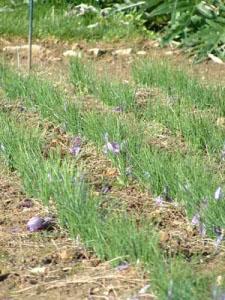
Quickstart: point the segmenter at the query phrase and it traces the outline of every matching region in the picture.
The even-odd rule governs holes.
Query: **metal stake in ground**
[[[28,68],[29,72],[31,70],[32,60],[32,39],[33,23],[33,0],[29,0],[29,28],[28,43],[29,47],[28,48],[29,53],[28,54]]]

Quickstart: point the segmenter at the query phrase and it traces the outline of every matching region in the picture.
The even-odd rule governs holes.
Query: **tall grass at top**
[[[133,76],[135,81],[139,84],[149,87],[157,87],[163,90],[167,98],[167,104],[162,102],[159,95],[159,101],[154,102],[148,99],[146,110],[142,112],[143,117],[147,119],[155,119],[161,122],[174,131],[180,131],[184,138],[198,149],[206,152],[217,153],[221,152],[224,143],[225,137],[223,129],[216,124],[218,118],[224,116],[225,112],[225,90],[220,86],[206,85],[177,68],[172,67],[168,63],[150,60],[136,62],[133,67]]]
[[[160,87],[165,91],[167,95],[176,98],[178,98],[177,102],[181,105],[191,105],[194,107],[199,109],[216,108],[221,116],[225,116],[225,90],[220,86],[216,86],[204,84],[198,80],[193,76],[189,75],[178,67],[174,67],[165,60],[155,60],[148,59],[144,60],[138,60],[133,66],[133,77],[136,82],[143,85]]]
[[[106,18],[101,15],[99,11],[95,13],[90,13],[80,16],[71,13],[71,7],[64,2],[60,6],[54,5],[46,2],[42,4],[38,2],[34,3],[33,34],[34,38],[39,38],[54,37],[63,40],[99,40],[99,39],[112,41],[122,38],[129,40],[135,38],[148,35],[140,19],[133,14],[131,21],[129,16],[127,16],[121,13],[111,15]],[[28,23],[28,4],[23,4],[15,3],[11,11],[7,10],[1,12],[0,31],[0,35],[9,36],[14,36],[27,37]],[[6,4],[10,7],[10,2]],[[2,5],[4,8],[5,4]]]
[[[216,125],[217,118],[221,116],[219,104],[223,105],[222,92],[213,87],[206,88],[196,80],[189,78],[184,72],[172,70],[170,75],[170,67],[166,64],[158,68],[157,63],[147,63],[138,62],[134,67],[133,73],[136,81],[140,84],[152,87],[156,86],[163,89],[169,103],[162,102],[160,98],[162,95],[157,96],[160,99],[147,99],[147,105],[143,108],[138,107],[135,93],[136,89],[133,85],[109,79],[109,76],[97,76],[96,70],[89,64],[84,64],[81,60],[77,59],[71,62],[71,80],[75,87],[92,94],[109,106],[118,106],[126,112],[133,111],[137,118],[149,121],[158,121],[170,129],[175,134],[180,133],[192,149],[202,151],[202,153],[220,153],[223,146],[224,140],[223,129]]]
[[[70,77],[71,81],[77,90],[88,93],[93,94],[106,104],[112,107],[120,107],[123,111],[128,111],[131,109],[135,109],[135,90],[125,82],[116,81],[112,79],[103,70],[103,74],[99,75],[96,70],[91,63],[85,63],[79,59],[72,59],[70,66]]]

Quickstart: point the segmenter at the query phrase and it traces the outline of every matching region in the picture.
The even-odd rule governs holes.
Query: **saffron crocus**
[[[44,218],[36,216],[30,219],[27,224],[27,229],[31,232],[36,232],[51,227],[52,223],[52,218],[48,217]]]
[[[129,268],[129,266],[128,262],[124,261],[125,262],[121,262],[116,268],[117,271],[123,271]]]
[[[73,143],[71,148],[69,149],[71,150],[69,150],[72,155],[77,156],[79,153],[81,149],[81,147],[82,141],[80,137],[78,137],[80,136],[76,137],[73,139]]]
[[[200,215],[201,214],[197,213],[193,216],[191,223],[193,226],[199,226],[200,224]]]
[[[116,106],[118,107],[114,107],[112,110],[113,112],[117,112],[122,113],[123,112],[123,108],[120,106]]]
[[[158,205],[162,205],[163,204],[163,200],[164,200],[162,196],[156,196],[158,197],[154,198],[155,203]]]
[[[224,194],[221,187],[218,187],[216,191],[215,192],[214,196],[215,200],[222,200],[222,199],[224,196]]]
[[[106,155],[109,151],[110,152],[114,154],[119,154],[121,150],[120,144],[116,142],[109,142],[108,135],[108,133],[106,133],[104,137],[106,143],[105,144],[103,148],[103,151]]]
[[[200,213],[196,213],[193,217],[191,223],[192,225],[197,227],[199,233],[203,238],[206,234],[206,227],[204,223],[202,222],[201,218]]]
[[[101,191],[103,194],[107,194],[106,193],[110,192],[111,188],[112,187],[107,184],[106,184],[102,187]]]

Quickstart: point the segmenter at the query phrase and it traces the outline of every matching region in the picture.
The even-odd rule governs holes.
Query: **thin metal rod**
[[[28,44],[28,68],[29,72],[31,70],[32,62],[32,40],[33,24],[33,0],[29,0],[29,27]]]

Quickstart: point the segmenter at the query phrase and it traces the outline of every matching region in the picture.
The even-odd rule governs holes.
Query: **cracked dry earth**
[[[131,266],[124,270],[120,271],[112,266],[109,262],[102,263],[92,254],[86,251],[79,241],[71,240],[63,230],[57,224],[53,231],[45,231],[34,233],[27,232],[26,224],[30,217],[37,215],[43,216],[50,213],[36,199],[28,198],[23,192],[18,178],[16,174],[8,172],[1,162],[0,187],[0,300],[17,299],[111,299],[130,299],[138,294],[141,288],[147,284],[144,274]],[[151,295],[143,294],[137,299],[154,299]]]

